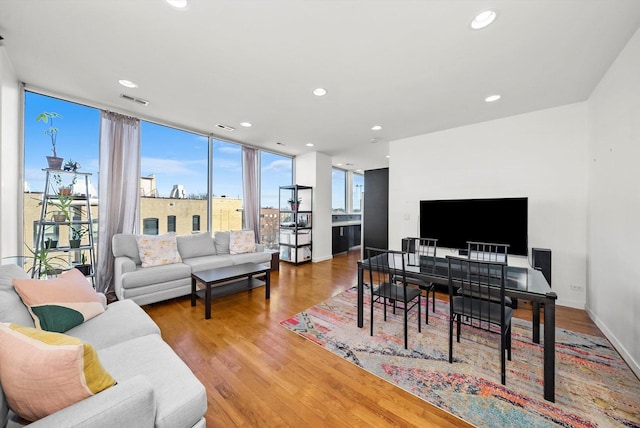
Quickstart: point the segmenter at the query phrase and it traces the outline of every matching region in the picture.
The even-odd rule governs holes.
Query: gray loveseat
[[[93,428],[134,427],[159,427],[173,428],[204,427],[207,405],[206,390],[189,368],[161,338],[159,329],[149,316],[134,302],[125,300],[109,304],[105,312],[64,333],[70,336],[76,337],[92,345],[96,350],[103,367],[116,379],[117,384],[97,394],[56,412],[29,425],[35,427],[89,427]],[[25,326],[34,327],[33,319],[12,285],[12,278],[29,278],[23,269],[16,265],[2,265],[0,269],[0,322],[8,322]],[[2,379],[0,379],[0,427],[22,427],[9,407],[2,390]]]
[[[215,232],[213,238],[208,232],[191,235],[177,235],[177,247],[183,262],[165,265],[148,267],[142,267],[136,236],[132,234],[117,234],[113,236],[112,248],[115,259],[114,268],[114,285],[116,294],[119,300],[130,299],[141,305],[147,304],[191,294],[191,273],[216,268],[251,262],[269,266],[273,270],[278,268],[271,265],[273,252],[264,250],[262,244],[256,244],[256,252],[240,254],[230,254],[230,232]]]

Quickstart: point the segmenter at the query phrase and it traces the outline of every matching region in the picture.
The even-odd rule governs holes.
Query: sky
[[[100,111],[96,109],[26,91],[25,104],[25,190],[43,191],[45,174],[42,169],[47,167],[45,156],[51,155],[51,138],[43,133],[50,125],[35,121],[41,112],[56,112],[63,117],[54,119],[54,126],[59,129],[56,146],[57,155],[64,158],[64,162],[71,160],[81,163],[79,171],[92,173],[91,181],[94,188],[98,190],[98,159]],[[141,176],[155,175],[158,197],[168,197],[174,185],[183,185],[186,195],[207,195],[208,137],[148,122],[141,121]],[[213,146],[213,196],[226,196],[232,198],[242,198],[241,146],[214,139]],[[278,207],[278,186],[292,184],[292,159],[288,157],[262,151],[261,160],[262,178],[261,207]]]

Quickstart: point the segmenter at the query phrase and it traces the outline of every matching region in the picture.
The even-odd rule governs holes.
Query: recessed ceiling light
[[[128,80],[122,79],[118,81],[121,85],[126,87],[129,88],[137,88],[138,86],[138,85]]]
[[[360,169],[357,169],[354,171],[358,172],[362,172],[364,170]]]
[[[492,10],[487,10],[477,14],[473,19],[470,24],[472,29],[481,29],[486,27],[492,23],[496,18],[496,12]]]
[[[253,125],[249,122],[241,122],[240,125],[244,127],[250,127]]]
[[[313,94],[320,97],[321,96],[323,96],[327,94],[327,90],[323,88],[317,88],[313,90]]]
[[[495,94],[496,95],[492,95],[485,98],[485,101],[488,103],[494,102],[500,99],[501,97],[501,95]]]
[[[183,9],[187,7],[188,3],[188,0],[166,0],[168,4],[175,8],[179,9]]]
[[[373,131],[377,131],[382,129],[384,128],[380,125],[375,125],[371,128]]]
[[[312,147],[315,145],[312,143],[306,143],[306,146],[308,147]]]
[[[386,158],[389,159],[390,157],[390,155],[387,155]]]
[[[336,166],[341,166],[344,164],[340,163],[337,163]]]

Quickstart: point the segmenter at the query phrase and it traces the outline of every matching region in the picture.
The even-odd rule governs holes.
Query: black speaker
[[[552,268],[551,251],[550,249],[532,248],[532,266],[540,270],[550,286],[552,285],[551,276]]]

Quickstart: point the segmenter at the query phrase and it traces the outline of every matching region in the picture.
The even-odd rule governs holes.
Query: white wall
[[[390,142],[389,237],[390,247],[399,249],[401,238],[418,233],[419,200],[440,199],[518,197],[528,197],[529,211],[529,247],[551,248],[552,252],[552,285],[558,296],[558,305],[584,308],[586,281],[586,236],[587,208],[586,169],[587,143],[586,103],[574,104]]]
[[[314,152],[295,157],[295,184],[305,185],[313,187],[313,200],[312,258],[313,262],[328,260],[332,258],[331,202],[331,170],[332,166],[330,157],[320,152]]]
[[[588,280],[587,309],[591,317],[623,356],[639,377],[640,375],[640,264],[638,260],[640,239],[640,29],[632,38],[595,89],[588,102],[589,136],[588,167],[588,204],[589,208],[588,227]]]
[[[3,201],[0,213],[0,258],[19,255],[21,250],[22,220],[20,215],[22,199],[21,176],[21,152],[19,144],[22,126],[21,121],[21,94],[20,85],[4,48],[0,46],[0,201]]]

